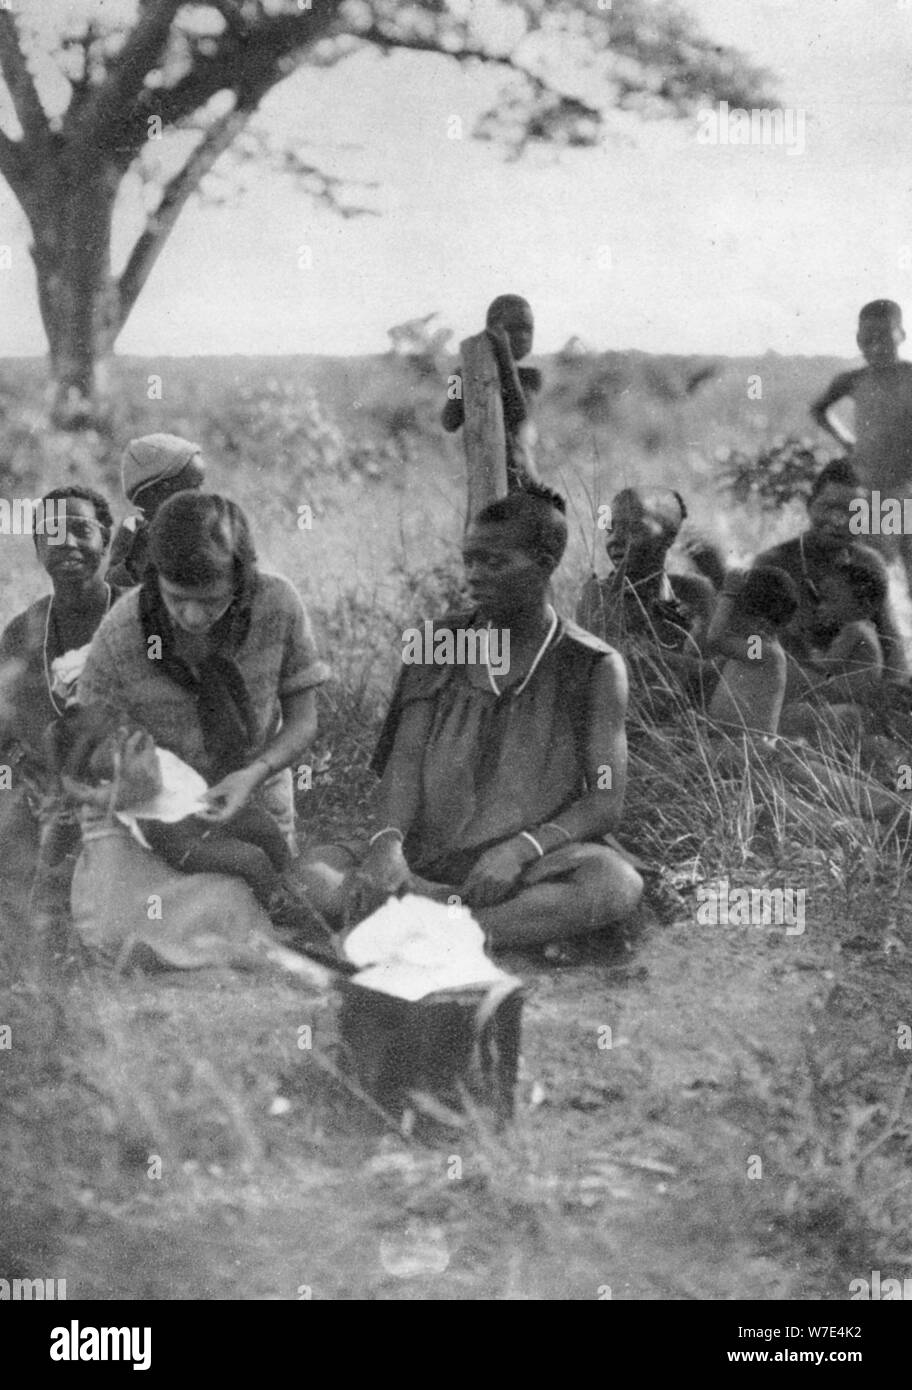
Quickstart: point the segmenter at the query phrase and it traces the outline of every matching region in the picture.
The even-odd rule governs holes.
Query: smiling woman
[[[88,488],[69,486],[52,490],[37,503],[32,528],[37,558],[49,577],[54,590],[14,618],[0,636],[0,761],[14,768],[12,794],[3,798],[4,841],[17,849],[5,856],[4,878],[20,890],[33,877],[40,838],[45,842],[42,863],[31,905],[33,926],[41,927],[46,900],[53,895],[53,871],[79,842],[74,825],[51,810],[52,773],[45,754],[44,736],[47,725],[62,713],[95,630],[121,590],[104,581],[104,566],[113,520],[106,498]]]

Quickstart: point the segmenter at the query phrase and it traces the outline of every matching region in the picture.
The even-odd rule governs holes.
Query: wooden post
[[[460,346],[463,383],[464,424],[463,429],[467,466],[468,511],[467,524],[487,504],[507,494],[506,441],[499,371],[493,348],[485,331],[463,341]]]

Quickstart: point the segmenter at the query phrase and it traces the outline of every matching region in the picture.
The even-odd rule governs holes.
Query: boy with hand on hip
[[[815,421],[851,452],[853,465],[862,485],[887,497],[900,498],[912,495],[912,363],[900,360],[897,352],[905,338],[900,307],[894,301],[882,299],[867,303],[860,311],[856,342],[867,365],[838,375],[810,409]],[[875,534],[864,539],[883,552],[886,558],[901,558],[912,590],[912,537]],[[854,435],[835,413],[833,407],[846,398],[854,402]]]

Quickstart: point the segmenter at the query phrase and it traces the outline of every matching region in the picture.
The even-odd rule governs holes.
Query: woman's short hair
[[[150,525],[149,538],[149,564],[154,573],[176,584],[187,587],[203,587],[222,579],[227,569],[234,567],[236,594],[248,587],[256,570],[257,561],[254,543],[247,518],[241,508],[232,500],[218,494],[185,491],[174,495],[161,505]]]
[[[671,541],[675,540],[688,514],[684,500],[678,490],[666,488],[647,488],[631,486],[620,490],[612,500],[612,508],[615,512],[626,506],[630,506],[635,515],[648,516],[659,522],[666,537]]]
[[[507,315],[517,310],[528,310],[531,314],[531,306],[525,298],[515,293],[508,293],[497,296],[490,304],[486,312],[486,327],[490,328],[501,322]]]
[[[73,484],[59,487],[51,490],[40,499],[34,510],[33,538],[37,547],[39,535],[44,534],[44,518],[47,505],[52,502],[64,502],[68,499],[88,501],[92,504],[96,518],[101,527],[105,545],[109,543],[114,523],[113,517],[108,501],[100,492],[85,486]],[[40,518],[42,523],[39,528],[38,522]]]
[[[566,517],[566,501],[561,495],[542,485],[533,484],[486,505],[475,517],[475,525],[503,525],[515,530],[519,546],[533,556],[536,561],[551,570],[558,566],[569,541]]]
[[[827,486],[851,487],[857,489],[862,486],[860,478],[851,461],[846,456],[829,461],[814,478],[808,499],[808,504],[812,503]]]

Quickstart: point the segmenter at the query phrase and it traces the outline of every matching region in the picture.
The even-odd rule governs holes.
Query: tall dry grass
[[[467,1196],[441,1203],[429,1159],[409,1145],[383,1160],[382,1126],[340,1086],[330,1009],[283,982],[212,976],[203,981],[101,979],[79,966],[29,967],[23,922],[12,911],[0,947],[0,1021],[11,1028],[12,1050],[0,1054],[0,1172],[7,1212],[0,1244],[0,1277],[51,1275],[77,1261],[88,1288],[129,1297],[205,1296],[210,1287],[255,1297],[194,1227],[231,1209],[252,1222],[266,1201],[256,1184],[307,1196],[324,1237],[319,1274],[338,1297],[371,1290],[343,1212],[366,1197],[361,1166],[375,1164],[374,1220],[402,1210],[468,1220],[460,1200],[482,1213],[514,1262],[486,1286],[493,1297],[541,1295],[545,1266],[579,1265],[595,1289],[603,1254],[595,1231],[567,1225],[582,1190],[559,1171],[555,1131],[496,1136],[483,1128],[459,1141],[476,1174]],[[463,483],[458,445],[435,424],[440,387],[395,361],[120,363],[111,435],[49,436],[40,411],[40,383],[33,367],[8,363],[1,371],[4,486],[31,494],[71,476],[116,494],[119,449],[133,435],[164,428],[200,440],[211,463],[210,484],[235,496],[252,518],[263,562],[291,578],[306,599],[334,675],[322,699],[315,786],[301,810],[311,831],[356,829],[372,790],[366,764],[396,667],[401,627],[446,607],[458,592]],[[905,1017],[900,963],[910,948],[908,823],[879,824],[828,770],[837,768],[835,749],[807,767],[801,796],[780,766],[758,761],[735,742],[720,756],[719,739],[669,691],[670,715],[659,727],[635,698],[630,717],[630,791],[622,838],[654,866],[651,892],[666,888],[678,916],[690,913],[698,884],[725,875],[734,886],[775,881],[806,890],[814,906],[816,967],[833,975],[822,1026],[806,1037],[805,1065],[796,1076],[766,1052],[730,1080],[717,1104],[770,1135],[777,1182],[742,1199],[712,1152],[704,1156],[728,1221],[750,1232],[778,1225],[797,1253],[885,1268],[912,1249],[912,1218],[904,1169],[911,1157],[907,1057],[884,1043],[884,1028]],[[801,525],[798,511],[775,517],[720,507],[712,460],[722,446],[756,447],[776,429],[801,429],[805,406],[834,364],[800,362],[727,363],[691,396],[683,359],[621,361],[551,365],[541,419],[543,472],[568,494],[572,544],[556,586],[559,604],[571,612],[582,578],[601,563],[595,517],[617,488],[637,480],[679,487],[691,507],[691,524],[739,560]],[[45,589],[27,537],[1,537],[0,576],[7,618]],[[844,949],[860,939],[871,977],[846,972]],[[767,408],[747,402],[749,369],[762,372]],[[181,1278],[143,1254],[170,1242]],[[146,399],[146,377],[162,374],[163,400]],[[160,1186],[147,1177],[154,1156],[169,1178]],[[294,1124],[279,1123],[276,1100],[291,1105]],[[297,1046],[302,1024],[313,1028],[313,1049]],[[870,1026],[850,1030],[847,1020],[867,1011]]]

